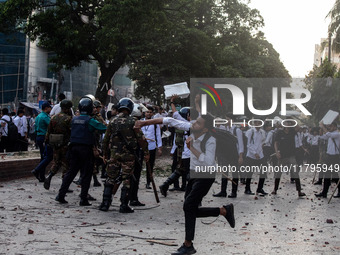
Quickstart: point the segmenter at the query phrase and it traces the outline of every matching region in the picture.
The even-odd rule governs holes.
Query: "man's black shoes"
[[[177,251],[171,254],[172,255],[186,255],[195,254],[196,252],[195,248],[192,246],[194,245],[192,245],[188,247],[183,244]]]
[[[234,207],[232,203],[231,204],[223,206],[225,208],[226,212],[226,213],[225,217],[228,222],[233,229],[235,226],[234,209]]]
[[[67,204],[68,203],[65,199],[64,197],[60,197],[58,194],[56,198],[55,199],[55,200],[62,204]]]
[[[167,188],[165,184],[161,184],[163,185],[159,186],[160,191],[163,196],[166,197],[167,195],[168,186]]]
[[[130,202],[130,206],[144,206],[146,205],[137,200],[132,201]]]
[[[216,193],[218,194],[213,194],[213,197],[225,197],[228,195],[226,193],[221,191],[222,192]]]
[[[316,197],[320,197],[327,198],[327,194],[326,194],[322,192],[318,194],[315,194]]]
[[[236,198],[237,196],[237,194],[235,193],[230,193],[232,194],[228,195],[228,198]]]
[[[262,188],[261,190],[257,190],[256,194],[262,196],[264,196],[268,194],[269,193],[265,192]]]
[[[246,190],[244,193],[247,195],[255,195],[255,193],[254,193],[250,190]]]
[[[89,203],[90,202],[86,199],[81,199],[79,205],[82,206],[90,206],[93,204]]]
[[[39,175],[39,174],[35,169],[30,172],[36,177],[36,179],[40,182],[41,181]]]

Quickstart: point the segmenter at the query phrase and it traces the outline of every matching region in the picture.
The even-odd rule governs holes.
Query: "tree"
[[[280,60],[279,55],[268,41],[264,38],[264,34],[259,30],[263,25],[263,20],[258,11],[250,8],[241,1],[230,0],[218,1],[212,1],[196,0],[181,6],[181,12],[177,12],[179,3],[172,2],[165,14],[170,23],[166,31],[172,36],[162,36],[158,46],[145,55],[141,54],[136,60],[130,64],[130,77],[137,82],[136,96],[146,96],[155,102],[162,102],[163,85],[184,81],[189,82],[190,78],[199,77],[228,78],[245,77],[249,78],[260,77],[267,77],[290,78],[289,74]],[[289,82],[281,85],[288,86]]]
[[[335,65],[331,63],[327,59],[323,61],[319,67],[315,66],[313,68],[306,77],[305,80],[306,85],[312,96],[310,100],[306,106],[312,114],[311,118],[314,123],[318,123],[327,112],[328,110],[332,110],[339,111],[339,105],[340,83],[339,79],[333,79],[335,78],[339,78],[340,74]]]
[[[145,43],[150,33],[162,25],[162,16],[160,10],[163,2],[159,0],[130,0],[120,1],[110,0],[106,1],[90,0],[71,0],[67,1],[57,0],[53,1],[39,0],[33,1],[9,0],[0,4],[0,31],[7,32],[16,29],[23,30],[31,40],[38,40],[40,46],[56,54],[51,60],[55,65],[56,70],[66,67],[70,69],[77,66],[83,61],[97,60],[100,70],[100,77],[96,95],[102,102],[106,102],[107,91],[111,88],[111,80],[115,72],[126,62],[129,57],[133,58],[133,52],[138,51],[143,51],[143,47],[148,48],[149,44]]]

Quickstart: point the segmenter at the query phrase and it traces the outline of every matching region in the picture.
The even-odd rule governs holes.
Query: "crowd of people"
[[[112,202],[112,198],[121,185],[120,213],[134,213],[133,207],[146,205],[138,199],[139,184],[144,161],[147,169],[146,189],[152,189],[153,171],[156,156],[161,156],[163,144],[171,146],[172,164],[172,173],[158,188],[164,197],[168,196],[168,191],[183,191],[185,199],[183,207],[185,218],[185,239],[183,244],[174,254],[192,254],[196,252],[193,246],[196,218],[223,215],[232,228],[235,227],[234,208],[233,204],[227,204],[220,207],[210,208],[201,206],[202,199],[206,196],[215,180],[215,175],[197,175],[196,166],[231,165],[238,169],[244,166],[259,166],[260,172],[256,190],[257,195],[264,196],[268,194],[263,187],[268,174],[260,168],[267,165],[280,166],[302,166],[306,164],[314,165],[322,163],[330,167],[340,163],[340,134],[336,123],[310,128],[302,126],[289,127],[288,119],[285,127],[280,125],[281,121],[277,116],[274,122],[264,122],[263,127],[258,123],[259,119],[253,121],[254,126],[234,125],[232,121],[240,123],[244,121],[229,113],[224,116],[228,124],[214,126],[214,117],[210,115],[201,115],[199,106],[176,108],[176,96],[171,97],[168,113],[161,107],[133,103],[131,99],[123,98],[106,113],[102,104],[91,95],[86,95],[79,101],[78,110],[73,113],[72,104],[62,93],[58,98],[58,103],[53,107],[47,102],[42,103],[42,113],[28,121],[22,109],[18,109],[16,117],[11,118],[6,108],[2,109],[1,124],[1,151],[27,150],[27,136],[34,137],[42,159],[32,172],[48,191],[54,175],[60,170],[62,174],[62,183],[55,200],[62,204],[68,203],[65,198],[67,193],[73,193],[69,186],[74,182],[81,185],[80,206],[91,206],[90,200],[96,200],[89,193],[90,183],[93,178],[94,186],[102,186],[97,177],[101,169],[101,177],[105,178],[102,201],[99,210],[108,211]],[[239,190],[239,183],[244,184],[246,195],[255,195],[251,188],[252,172],[233,171],[232,173],[222,173],[221,190],[213,197],[227,197],[236,200]],[[315,196],[326,198],[332,181],[338,183],[338,175],[336,171],[321,171],[314,185],[323,185],[322,191]],[[218,129],[235,138],[235,151],[228,151],[230,157],[225,157],[217,151],[219,140],[216,136]],[[307,196],[302,191],[299,171],[290,171],[291,182],[295,183],[298,197]],[[275,172],[272,196],[278,193],[282,172]],[[13,128],[12,122],[16,127],[17,137],[14,143],[9,137],[9,130]],[[231,181],[231,193],[227,195],[227,181]],[[46,174],[46,168],[53,159],[53,165]],[[80,171],[79,180],[74,179]],[[340,197],[339,188],[336,197]]]

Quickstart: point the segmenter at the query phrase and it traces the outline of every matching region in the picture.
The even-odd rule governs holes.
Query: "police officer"
[[[82,184],[81,182],[80,206],[87,206],[91,205],[88,201],[87,197],[92,175],[94,135],[94,130],[99,130],[104,132],[106,130],[106,126],[90,117],[93,111],[93,101],[89,98],[82,98],[79,102],[79,107],[80,115],[73,118],[71,126],[71,133],[69,154],[70,162],[70,166],[69,170],[64,176],[59,193],[55,199],[61,203],[68,203],[65,199],[66,192],[79,170],[82,170],[83,174]]]
[[[121,190],[121,198],[120,213],[130,213],[135,212],[129,206],[130,179],[133,174],[134,165],[137,158],[136,150],[139,144],[144,152],[144,157],[147,162],[149,159],[149,154],[146,141],[141,131],[137,129],[133,129],[136,119],[130,116],[134,108],[134,104],[132,100],[128,98],[122,98],[118,104],[118,108],[119,114],[110,122],[105,135],[103,143],[104,162],[109,154],[108,162],[107,175],[107,179],[104,186],[103,199],[102,203],[99,209],[106,212],[109,208],[112,201],[112,193],[114,186],[122,182],[123,186]]]
[[[53,159],[54,163],[51,168],[47,177],[44,182],[44,188],[49,190],[52,177],[57,173],[59,169],[62,169],[62,173],[63,175],[67,172],[68,168],[68,162],[66,158],[66,154],[68,149],[68,145],[70,141],[71,131],[72,112],[71,110],[73,103],[69,100],[63,99],[60,104],[61,112],[51,118],[47,131],[45,142],[50,145],[53,149]]]

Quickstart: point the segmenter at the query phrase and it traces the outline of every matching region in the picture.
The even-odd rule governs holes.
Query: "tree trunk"
[[[102,68],[101,66],[100,71],[101,73],[99,79],[98,85],[96,91],[95,96],[102,104],[106,105],[107,98],[108,94],[107,95],[109,88],[110,90],[112,86],[111,81],[114,74],[119,68],[118,68],[115,70],[109,71],[109,68]]]
[[[99,65],[101,74],[99,80],[99,81],[95,95],[95,96],[102,104],[106,105],[108,96],[107,93],[109,89],[113,88],[111,82],[112,78],[117,70],[124,64],[127,56],[127,53],[124,46],[121,46],[117,52],[117,53],[113,61],[107,63],[107,61],[99,61]]]

